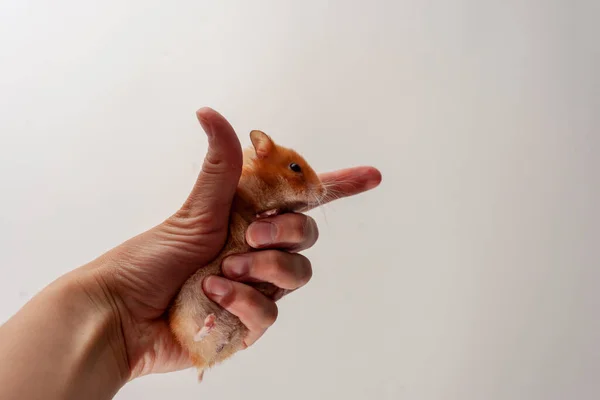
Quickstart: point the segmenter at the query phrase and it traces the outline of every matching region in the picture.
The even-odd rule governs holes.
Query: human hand
[[[209,139],[209,148],[201,172],[189,197],[181,209],[161,224],[122,244],[81,269],[78,278],[87,294],[96,303],[109,305],[119,330],[114,346],[115,356],[124,358],[122,365],[128,370],[122,373],[131,378],[151,373],[172,371],[192,366],[187,353],[178,345],[170,331],[165,316],[171,302],[185,281],[199,268],[210,263],[221,249],[226,238],[231,204],[241,172],[242,158],[239,140],[230,124],[214,110],[206,108],[198,111],[198,118]],[[256,341],[275,320],[277,315],[275,300],[266,297],[245,282],[269,282],[282,289],[277,297],[297,289],[307,283],[312,274],[310,262],[298,252],[312,246],[317,240],[318,232],[315,220],[303,214],[284,214],[253,223],[247,231],[247,243],[260,251],[230,257],[223,262],[223,272],[226,278],[212,276],[204,280],[203,288],[209,297],[240,319],[250,331],[245,343],[249,345]],[[359,167],[332,172],[320,175],[331,196],[326,201],[357,194],[376,187],[382,178],[375,168]],[[244,271],[235,270],[236,266],[246,267]]]

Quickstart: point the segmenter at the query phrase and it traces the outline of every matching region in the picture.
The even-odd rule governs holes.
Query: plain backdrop
[[[319,172],[361,164],[376,165],[385,178],[379,189],[311,213],[320,224],[321,239],[309,252],[315,271],[311,284],[280,302],[280,319],[256,345],[209,373],[199,386],[192,371],[145,377],[126,386],[116,399],[479,399],[594,399],[600,396],[600,38],[600,1],[361,0],[151,1],[0,0],[0,322],[7,319],[45,284],[169,216],[183,202],[200,168],[207,144],[194,113],[200,106],[213,106],[230,120],[246,145],[250,129],[263,129],[281,143],[298,149]]]

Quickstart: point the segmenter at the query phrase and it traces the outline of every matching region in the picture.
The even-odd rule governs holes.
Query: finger
[[[373,167],[366,166],[350,168],[319,174],[322,184],[327,188],[325,199],[320,203],[321,205],[337,199],[352,196],[370,190],[376,187],[381,183],[382,177],[380,171]]]
[[[264,250],[266,251],[253,252],[240,255],[230,256],[223,261],[222,268],[223,272],[226,277],[236,281],[257,282],[268,282],[282,289],[289,290],[294,290],[303,286],[308,283],[312,276],[312,268],[309,260],[301,254],[293,254],[282,251],[272,250]]]
[[[243,324],[248,328],[249,332],[244,342],[248,347],[261,337],[267,329],[275,322],[278,314],[278,308],[274,301],[269,299],[253,288],[240,282],[233,282],[227,279],[216,276],[208,276],[203,283],[203,289],[209,298],[234,315],[238,317]]]
[[[209,108],[203,108],[197,111],[197,117],[208,138],[209,145],[200,174],[191,193],[180,212],[189,217],[195,218],[210,215],[210,222],[216,222],[220,225],[227,225],[232,200],[241,174],[242,162],[242,154],[240,142],[234,130],[227,120],[217,112]],[[221,226],[212,228],[217,229]]]
[[[246,240],[250,246],[257,249],[268,248],[278,248],[296,252],[304,250],[312,246],[318,238],[318,229],[315,221],[311,217],[301,214],[293,213],[289,213],[273,217],[266,218],[256,221],[250,225],[246,232]]]

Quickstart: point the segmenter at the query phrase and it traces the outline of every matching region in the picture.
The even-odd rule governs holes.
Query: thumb
[[[239,140],[233,128],[225,118],[213,109],[205,107],[197,111],[197,117],[208,138],[209,145],[200,174],[188,198],[178,213],[180,217],[188,218],[196,224],[211,225],[202,227],[213,232],[227,229],[231,204],[240,178],[242,166],[242,152]]]
[[[242,155],[240,143],[232,127],[223,116],[209,108],[203,108],[197,111],[197,116],[208,138],[209,146],[201,171],[189,196],[180,210],[159,225],[127,241],[109,257],[126,260],[118,264],[123,267],[116,275],[118,279],[116,289],[123,298],[134,299],[134,306],[147,305],[152,319],[159,316],[155,311],[164,311],[185,281],[201,266],[205,265],[213,259],[221,249],[227,233],[231,206],[241,173],[242,165]]]

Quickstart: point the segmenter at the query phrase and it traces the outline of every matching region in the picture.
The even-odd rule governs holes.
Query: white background
[[[213,106],[231,120],[245,144],[250,129],[263,129],[284,145],[295,147],[320,171],[367,163],[381,168],[384,180],[379,190],[338,202],[313,215],[320,222],[321,240],[308,254],[316,270],[311,284],[281,302],[279,321],[258,344],[207,374],[203,385],[196,384],[194,371],[147,377],[126,385],[117,399],[568,399],[591,399],[600,397],[600,37],[598,1],[481,1],[477,0],[331,1],[47,1],[1,0],[0,9],[0,320],[5,320],[48,282],[167,217],[185,198],[199,169],[207,144],[193,112],[203,105]]]

